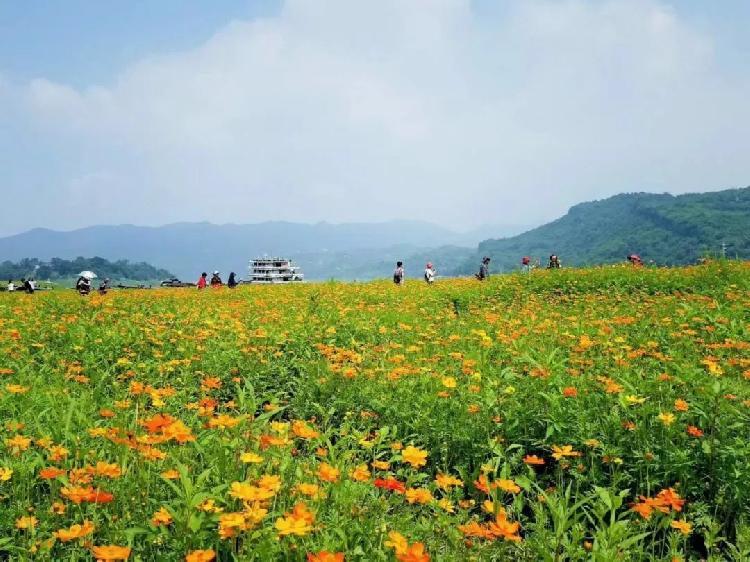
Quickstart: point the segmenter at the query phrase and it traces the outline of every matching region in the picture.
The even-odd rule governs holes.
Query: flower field
[[[683,269],[605,268],[497,276],[482,284],[472,279],[443,280],[430,287],[423,283],[310,284],[199,291],[187,289],[115,292],[84,298],[64,290],[32,295],[0,294],[0,560],[264,560],[334,561],[565,560],[747,560],[750,556],[750,274],[748,264],[716,263]]]

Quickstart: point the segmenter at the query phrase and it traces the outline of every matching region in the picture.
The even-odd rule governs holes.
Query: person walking
[[[425,269],[424,274],[424,278],[428,285],[434,282],[436,271],[432,263],[428,262]]]
[[[397,261],[395,269],[393,275],[393,282],[398,285],[403,285],[405,281],[405,272],[402,261]]]
[[[231,272],[229,276],[227,284],[228,288],[233,289],[237,287],[238,283],[235,277],[235,272]]]
[[[490,274],[489,273],[489,264],[491,260],[490,257],[485,256],[482,260],[479,271],[475,276],[478,280],[483,281],[489,278]]]
[[[206,288],[207,284],[207,273],[203,272],[200,277],[197,283],[197,287],[199,290],[204,289]]]

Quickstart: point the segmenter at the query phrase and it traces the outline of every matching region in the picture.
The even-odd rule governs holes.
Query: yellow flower
[[[457,384],[456,379],[453,377],[443,377],[442,380],[442,384],[444,387],[452,389],[452,388],[456,388]]]
[[[244,482],[233,482],[231,485],[230,494],[231,496],[241,500],[249,502],[264,501],[271,499],[275,495],[275,491],[258,486],[254,486]]]
[[[667,413],[663,412],[658,415],[658,419],[666,426],[670,425],[674,422],[676,418],[674,414],[672,413]]]
[[[23,516],[18,518],[15,523],[15,527],[19,529],[24,530],[34,529],[38,523],[38,519],[33,516]]]
[[[494,482],[493,486],[502,490],[510,493],[515,494],[519,493],[522,489],[512,480],[504,479],[500,479]]]
[[[0,481],[6,481],[10,480],[12,476],[14,471],[11,469],[3,467],[0,467]]]
[[[633,395],[629,395],[625,397],[626,402],[630,405],[639,405],[644,403],[646,399],[644,397],[640,397]]]
[[[434,499],[430,491],[426,489],[422,488],[410,488],[405,491],[405,497],[408,503],[412,504],[416,503],[420,504],[424,504],[428,503]]]
[[[452,501],[447,498],[442,498],[436,503],[439,507],[448,513],[455,513],[455,507]]]
[[[574,451],[572,445],[568,445],[560,446],[553,445],[552,448],[553,452],[552,456],[557,460],[560,460],[565,457],[574,457],[581,456],[581,453]]]
[[[253,452],[245,452],[240,455],[241,462],[246,463],[258,464],[263,462],[263,458],[259,455]]]
[[[369,480],[371,476],[371,474],[366,464],[361,464],[356,467],[350,472],[350,477],[354,480],[359,482],[363,482]]]
[[[414,468],[418,468],[426,465],[427,452],[411,445],[410,445],[401,451],[403,461],[409,464]]]
[[[435,477],[435,482],[438,487],[443,490],[448,490],[452,487],[456,486],[463,487],[463,482],[459,479],[447,474],[440,473]]]

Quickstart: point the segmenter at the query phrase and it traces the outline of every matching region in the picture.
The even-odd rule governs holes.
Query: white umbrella
[[[94,272],[90,271],[86,270],[88,271],[82,271],[78,276],[83,277],[90,280],[96,278],[97,278],[97,276]]]

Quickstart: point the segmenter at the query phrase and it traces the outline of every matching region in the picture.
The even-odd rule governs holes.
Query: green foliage
[[[694,263],[704,256],[716,256],[721,253],[722,243],[726,243],[726,258],[750,259],[750,187],[717,192],[681,195],[637,193],[621,194],[604,200],[584,203],[572,207],[566,215],[557,220],[514,237],[484,241],[479,245],[477,255],[463,264],[457,271],[463,273],[474,272],[478,265],[478,257],[485,255],[492,256],[494,270],[505,271],[517,269],[523,256],[532,256],[544,266],[549,255],[554,253],[561,257],[564,266],[576,266],[623,262],[629,253],[638,253],[647,263],[652,261],[659,265],[677,265]]]
[[[67,260],[55,258],[45,262],[35,258],[25,258],[16,263],[8,261],[0,262],[0,280],[27,278],[31,277],[40,280],[48,280],[67,279],[75,277],[82,271],[87,270],[94,271],[101,278],[109,278],[114,281],[123,280],[147,281],[168,278],[173,276],[169,271],[155,267],[145,262],[132,263],[127,260],[120,260],[112,262],[100,257],[87,258],[79,257],[72,260]]]

